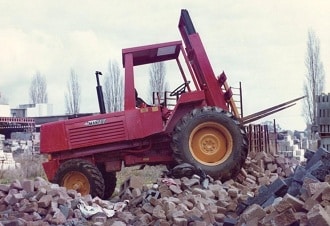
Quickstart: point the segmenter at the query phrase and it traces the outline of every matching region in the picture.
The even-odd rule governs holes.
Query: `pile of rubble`
[[[93,225],[89,222],[93,222],[96,225],[103,225],[106,219],[114,216],[116,212],[121,211],[126,207],[128,201],[113,203],[109,201],[99,199],[98,197],[92,198],[89,194],[83,197],[74,190],[68,190],[64,187],[60,187],[56,184],[52,184],[39,177],[34,180],[25,180],[21,181],[17,180],[8,185],[0,184],[0,225],[34,226],[47,225],[64,225],[68,226],[73,225]],[[99,216],[100,212],[104,215]]]
[[[315,153],[311,151],[307,152],[307,164],[303,166],[293,159],[289,160],[281,156],[274,156],[263,152],[257,153],[250,153],[245,165],[240,174],[235,181],[231,180],[222,183],[218,180],[211,180],[207,184],[205,177],[197,171],[192,177],[166,178],[159,179],[157,186],[151,189],[145,190],[139,179],[132,177],[125,182],[118,197],[130,200],[127,215],[123,213],[115,220],[137,225],[247,225],[330,225],[330,153],[321,148]],[[182,171],[186,171],[187,166],[182,166]],[[177,171],[171,175],[178,175]]]
[[[262,152],[249,154],[245,165],[237,179],[224,182],[210,178],[189,164],[183,164],[176,167],[161,178],[154,184],[148,186],[142,183],[142,179],[136,176],[131,176],[121,186],[118,194],[109,201],[102,200],[88,196],[82,197],[79,193],[51,184],[40,178],[33,180],[15,181],[9,185],[0,185],[0,225],[120,225],[159,225],[163,226],[172,225],[224,225],[228,226],[233,225],[330,225],[330,153],[324,149],[320,149],[316,152],[307,152],[307,163],[303,166],[294,160],[288,160],[281,156],[275,156]]]

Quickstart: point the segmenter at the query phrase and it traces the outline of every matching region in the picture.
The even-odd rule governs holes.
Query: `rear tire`
[[[236,177],[244,163],[247,156],[248,148],[248,140],[243,127],[239,123],[232,114],[216,107],[204,107],[199,109],[195,109],[188,114],[184,116],[174,129],[173,133],[171,146],[173,151],[176,162],[180,164],[185,162],[189,163],[202,170],[207,174],[216,179],[220,179],[223,181]]]
[[[103,198],[105,186],[104,185],[104,180],[101,173],[96,166],[88,161],[81,159],[73,159],[62,163],[56,173],[54,178],[54,182],[68,189],[73,189],[82,194],[83,195],[91,194],[93,197],[97,196]]]

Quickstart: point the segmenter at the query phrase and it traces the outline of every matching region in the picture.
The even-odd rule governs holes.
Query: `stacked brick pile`
[[[204,176],[198,171],[192,175],[174,178],[169,177],[159,178],[155,184],[148,186],[142,183],[142,179],[136,176],[132,176],[123,183],[117,196],[113,197],[110,203],[120,203],[124,200],[129,200],[128,205],[120,211],[115,212],[114,216],[109,217],[106,212],[96,212],[88,216],[78,207],[81,200],[91,206],[96,203],[100,205],[106,201],[88,196],[82,197],[74,191],[51,184],[40,178],[33,180],[14,181],[11,185],[0,185],[0,225],[132,225],[159,225],[163,226],[172,225],[247,225],[330,225],[330,174],[329,153],[323,149],[319,149],[316,153],[309,153],[307,165],[299,166],[294,160],[290,161],[280,156],[274,156],[264,153],[251,153],[237,180],[230,180],[223,183]]]
[[[0,170],[5,170],[16,169],[14,168],[19,167],[19,164],[16,163],[11,152],[7,153],[8,152],[4,152],[4,144],[5,136],[1,134],[0,135]]]

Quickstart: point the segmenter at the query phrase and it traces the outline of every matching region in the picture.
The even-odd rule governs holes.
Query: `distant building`
[[[320,139],[320,147],[322,147],[329,151],[330,151],[330,93],[326,94],[319,95],[317,98],[317,105],[316,103],[317,109],[317,116],[316,121],[318,134]]]
[[[49,116],[53,115],[53,106],[52,104],[42,103],[40,104],[27,104],[19,105],[19,107],[18,108],[14,108],[10,110],[11,112],[11,116],[14,117],[38,117]]]
[[[36,131],[35,121],[34,118],[39,117],[45,117],[52,114],[53,109],[51,104],[25,104],[18,107],[19,108],[10,109],[9,105],[0,105],[0,134],[4,134],[7,139],[11,137],[11,133],[19,132],[23,134],[25,133],[30,134]]]

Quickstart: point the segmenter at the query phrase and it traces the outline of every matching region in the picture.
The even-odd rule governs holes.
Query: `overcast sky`
[[[33,75],[39,72],[47,78],[49,103],[53,104],[55,114],[65,113],[64,95],[68,78],[72,69],[79,75],[82,91],[81,112],[98,112],[98,107],[95,89],[96,84],[94,74],[96,70],[106,72],[109,60],[116,60],[121,67],[121,49],[136,46],[179,40],[181,39],[177,26],[181,8],[188,9],[196,29],[202,39],[215,73],[219,74],[224,70],[227,75],[229,85],[236,86],[242,81],[245,116],[258,111],[303,95],[302,87],[306,72],[306,68],[304,64],[308,29],[313,29],[321,44],[321,56],[326,74],[326,93],[330,92],[329,80],[330,62],[330,4],[329,0],[319,1],[298,1],[294,0],[286,1],[221,1],[217,0],[201,1],[181,1],[177,0],[157,1],[138,0],[134,1],[118,0],[62,0],[54,1],[34,0],[24,1],[18,0],[0,1],[0,92],[8,98],[11,107],[16,107],[20,104],[29,103],[29,88]],[[306,127],[302,115],[302,106],[300,102],[296,106],[262,120],[276,120],[282,128],[302,130]],[[169,81],[178,74],[166,74]],[[179,84],[169,82],[171,90]]]

